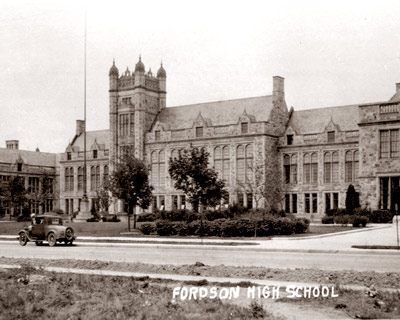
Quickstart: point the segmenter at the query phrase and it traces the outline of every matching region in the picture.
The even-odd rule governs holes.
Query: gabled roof
[[[43,166],[56,167],[56,154],[50,153],[32,151],[1,148],[0,149],[0,162],[5,163],[14,164],[21,158],[25,165],[39,166]]]
[[[236,124],[244,111],[244,109],[249,116],[254,116],[257,121],[268,121],[271,111],[273,107],[272,96],[263,96],[259,97],[212,102],[164,108],[157,117],[157,121],[165,124],[171,129],[182,129],[191,128],[199,113],[206,121],[210,120],[213,126]]]
[[[345,131],[358,130],[359,114],[358,105],[349,105],[347,106],[343,106],[323,108],[294,111],[288,125],[292,127],[298,135],[305,134],[311,134],[324,132],[331,119],[334,124],[338,125],[341,131]]]
[[[90,150],[96,139],[96,142],[101,148],[103,145],[106,150],[109,149],[110,141],[110,131],[108,130],[100,130],[96,131],[87,131],[86,134],[86,144],[87,150]],[[84,137],[83,133],[74,139],[73,145],[72,143],[73,148],[74,148],[78,147],[80,152],[84,150]]]

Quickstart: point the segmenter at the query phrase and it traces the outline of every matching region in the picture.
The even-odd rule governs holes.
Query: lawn
[[[136,281],[135,279],[112,276],[104,276],[51,273],[33,269],[30,265],[25,265],[22,269],[0,270],[0,281],[2,285],[0,292],[0,319],[125,319],[254,319],[265,316],[269,319],[278,319],[266,313],[259,305],[253,304],[247,307],[243,307],[227,303],[223,303],[218,299],[205,299],[193,301],[172,301],[172,289],[165,285],[146,281]]]
[[[89,222],[73,223],[63,222],[67,225],[71,225],[74,229],[77,236],[129,236],[129,234],[120,234],[128,232],[128,227],[126,222]],[[296,234],[289,236],[280,236],[283,237],[302,237],[316,235],[326,234],[357,229],[359,228],[356,228],[338,225],[329,225],[325,226],[321,225],[310,225],[309,232],[301,234]],[[29,222],[0,222],[0,235],[17,235],[19,230],[29,225]],[[137,222],[137,228],[139,228],[143,222]],[[254,239],[252,238],[231,238],[234,239]],[[140,234],[135,234],[134,237],[141,236]],[[131,220],[131,227],[133,226],[133,222]],[[260,237],[259,239],[268,239]],[[179,239],[183,237],[175,237]]]

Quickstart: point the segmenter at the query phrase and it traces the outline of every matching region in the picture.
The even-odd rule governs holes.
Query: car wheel
[[[40,246],[44,243],[41,241],[37,241],[35,242],[36,246]]]
[[[74,237],[74,233],[72,228],[67,228],[65,232],[65,236],[67,241],[66,240],[66,244],[67,242],[71,242],[72,241]]]
[[[25,246],[28,241],[27,237],[25,233],[26,232],[21,232],[19,235],[19,243],[21,246]]]
[[[56,243],[56,237],[54,233],[52,231],[50,234],[49,232],[47,239],[50,247],[54,246]]]

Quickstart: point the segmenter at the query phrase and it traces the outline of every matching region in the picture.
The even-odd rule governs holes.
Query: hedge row
[[[357,224],[357,220],[361,218],[361,221],[368,221],[365,223],[391,223],[393,218],[393,214],[388,210],[374,210],[357,208],[352,211],[349,211],[345,209],[340,208],[338,209],[327,210],[326,215],[322,218],[322,222],[327,224],[331,223],[344,224],[353,224],[353,219]]]
[[[309,220],[302,218],[291,219],[287,218],[281,218],[269,217],[264,220],[237,219],[233,220],[229,219],[217,219],[212,221],[204,220],[198,220],[190,222],[174,222],[163,220],[158,220],[155,224],[145,223],[141,225],[140,230],[145,234],[150,234],[154,232],[161,236],[168,236],[175,235],[186,236],[190,235],[197,236],[239,237],[246,237],[280,235],[289,235],[295,233],[303,233],[307,231],[309,226]]]
[[[322,223],[325,224],[334,224],[332,223],[343,225],[351,224],[354,227],[358,227],[360,226],[365,227],[366,225],[369,221],[367,216],[355,215],[351,215],[333,216],[329,216],[325,215],[322,219]]]

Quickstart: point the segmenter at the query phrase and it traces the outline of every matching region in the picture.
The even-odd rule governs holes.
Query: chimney
[[[6,147],[7,149],[11,149],[18,150],[19,148],[19,140],[7,140],[6,143]]]
[[[396,93],[400,91],[400,83],[396,83]]]
[[[85,128],[85,121],[83,120],[76,120],[76,136],[78,136],[84,132]]]
[[[284,93],[284,78],[279,76],[274,76],[273,79],[273,97],[276,99],[284,99],[285,94]]]

